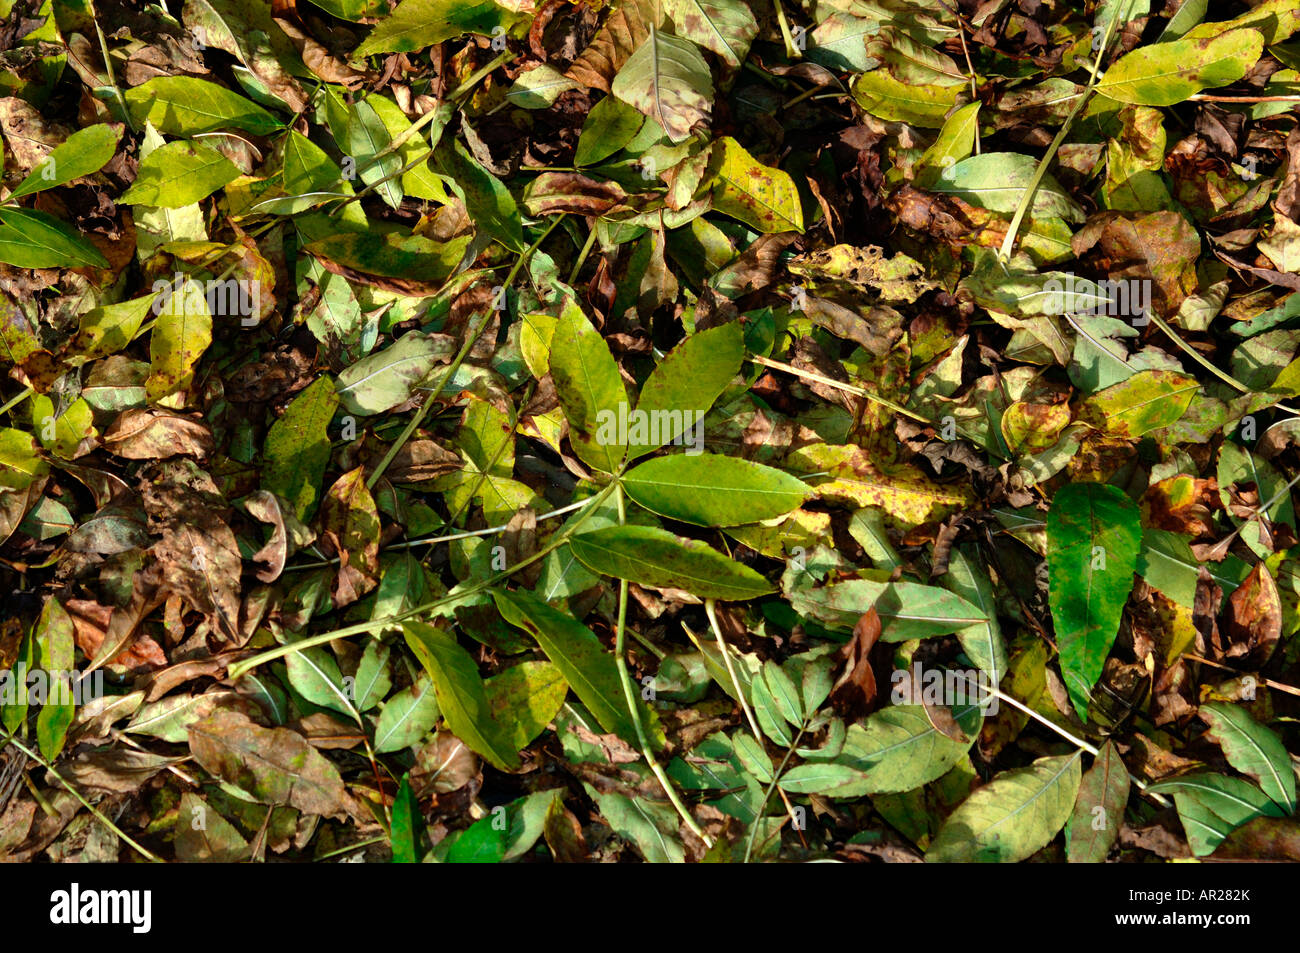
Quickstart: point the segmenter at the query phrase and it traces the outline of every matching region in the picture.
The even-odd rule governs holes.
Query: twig
[[[1258,677],[1244,673],[1224,664],[1206,659],[1191,653],[1184,652],[1180,657],[1186,659],[1208,665],[1224,671],[1230,671],[1244,677],[1254,678],[1259,682],[1271,688],[1293,695],[1300,696],[1300,689],[1265,678]]]
[[[503,582],[515,573],[545,557],[565,543],[585,522],[595,508],[614,491],[618,484],[612,481],[590,500],[592,507],[584,512],[569,526],[560,530],[542,549],[486,579],[431,602],[422,604],[404,612],[359,623],[309,637],[268,650],[234,664],[227,669],[227,678],[233,682],[255,667],[287,655],[330,642],[338,638],[381,630],[399,625],[403,620],[428,615],[448,604],[454,603]]]
[[[5,740],[16,747],[28,757],[45,768],[48,773],[68,790],[94,817],[147,860],[161,864],[161,859],[135,841],[87,800],[80,792],[60,775],[45,759],[22,743],[12,734],[6,734]]]
[[[467,337],[451,364],[447,365],[435,386],[430,388],[427,396],[367,481],[367,488],[373,488],[402,447],[420,425],[428,411],[437,400],[442,390],[455,374],[485,329],[491,322],[492,311],[488,310],[473,332]],[[539,238],[520,255],[505,280],[503,287],[508,288],[536,249],[543,243],[567,213],[560,213],[551,222]]]
[[[674,787],[655,757],[640,717],[636,694],[633,688],[625,657],[625,639],[629,584],[628,579],[620,579],[619,599],[614,654],[628,712],[633,725],[641,753],[673,806],[688,828],[710,849],[713,845],[712,840],[682,802]],[[625,522],[625,508],[621,484],[616,483],[615,495],[620,526]]]
[[[1099,755],[1099,749],[1051,721],[998,688],[988,685],[981,685],[966,673],[954,671],[950,673],[966,681],[978,690],[986,692],[1005,702],[1056,733],[1066,740],[1087,751],[1095,757]],[[1171,807],[1170,802],[1160,794],[1148,792],[1146,783],[1130,773],[1129,777],[1132,782],[1143,794],[1165,807]]]

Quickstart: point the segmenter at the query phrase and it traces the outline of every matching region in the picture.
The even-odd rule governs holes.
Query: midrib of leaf
[[[1065,761],[1061,768],[1052,777],[1045,780],[1034,794],[1015,808],[988,826],[981,829],[976,836],[983,837],[1009,821],[1018,817],[1035,803],[1058,782],[1060,777],[1069,770],[1082,753],[1081,748]]]
[[[659,828],[647,814],[636,797],[628,798],[633,808],[653,832],[659,843],[660,849],[665,856],[670,856],[667,845]]]
[[[1216,67],[1221,64],[1233,62],[1235,57],[1225,56],[1208,63],[1163,72],[1146,74],[1136,79],[1120,79],[1107,86],[1104,79],[1098,86],[1098,91],[1105,94],[1106,89],[1132,88],[1140,84],[1166,79],[1172,77],[1186,78],[1192,74]],[[1151,49],[1156,47],[1147,47]]]
[[[297,653],[297,657],[315,672],[317,676],[342,703],[349,713],[359,720],[359,716],[351,702],[347,697],[320,666],[312,659],[310,651]]]
[[[722,487],[705,483],[679,483],[661,479],[650,480],[640,479],[633,481],[647,487],[661,487],[684,491],[705,490],[742,496],[768,495],[777,496],[791,495],[792,491],[779,489],[768,489],[761,487],[746,487],[742,488]]]
[[[1141,409],[1159,401],[1175,398],[1190,391],[1194,392],[1199,389],[1199,382],[1175,390],[1167,391],[1142,401],[1128,405],[1125,409],[1118,412],[1114,417],[1121,417],[1132,414]]]
[[[696,576],[679,567],[673,566],[666,566],[606,547],[602,547],[588,541],[587,545],[597,550],[631,562],[656,569],[660,569],[678,576],[692,582],[712,583],[733,588],[742,588],[744,583],[724,580],[720,583],[716,580],[708,576]]]
[[[221,746],[238,753],[244,758],[267,766],[288,777],[292,785],[301,782],[326,797],[332,797],[328,790],[288,765],[283,765],[260,753],[259,748],[247,746],[242,742],[226,736],[205,733],[200,729],[198,733],[216,741]],[[195,730],[192,725],[189,730]],[[311,751],[309,745],[306,750]]]
[[[665,131],[669,128],[663,113],[663,105],[661,93],[661,87],[659,58],[658,27],[652,24],[649,31],[649,35],[652,84],[651,89],[659,124]],[[658,3],[655,8],[658,10]]]
[[[1236,722],[1231,720],[1231,716],[1226,717],[1220,712],[1218,721],[1223,725],[1240,741],[1244,741],[1256,754],[1263,762],[1279,791],[1285,797],[1286,787],[1272,760],[1250,733],[1245,730]],[[1285,803],[1281,807],[1289,807]]]
[[[384,735],[375,739],[375,750],[382,750],[388,739],[394,735],[413,715],[423,704],[428,693],[434,690],[431,682],[424,682],[424,691],[411,695],[412,701],[405,711]]]
[[[436,356],[431,354],[416,354],[407,357],[401,358],[380,366],[373,372],[337,390],[337,394],[341,395],[386,372],[394,372],[404,364],[416,362]]]
[[[1198,782],[1175,779],[1171,782],[1182,788],[1206,792],[1210,795],[1237,803],[1256,812],[1260,811],[1258,806],[1230,792],[1224,791],[1209,785]],[[1202,802],[1201,806],[1211,813],[1215,813],[1210,806]]]

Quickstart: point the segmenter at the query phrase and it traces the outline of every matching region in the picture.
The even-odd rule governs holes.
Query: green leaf
[[[1138,507],[1116,487],[1095,483],[1068,484],[1056,493],[1047,520],[1047,557],[1049,573],[1049,602],[1056,634],[1062,673],[1070,697],[1080,717],[1086,719],[1091,690],[1099,677],[1118,629],[1123,609],[1133,584],[1141,538]]]
[[[36,721],[37,739],[42,756],[48,761],[54,761],[62,751],[75,711],[72,680],[76,676],[74,630],[72,617],[59,600],[52,597],[46,599],[41,615],[33,632],[33,637],[37,650],[37,666],[47,673],[47,696]]]
[[[1069,818],[1081,781],[1081,750],[1071,755],[1040,758],[1028,767],[1004,772],[976,791],[950,815],[926,853],[926,862],[1018,862],[1028,857],[1049,843]]]
[[[1290,757],[1281,739],[1271,730],[1255,721],[1243,707],[1219,703],[1206,703],[1201,705],[1199,713],[1210,725],[1209,736],[1220,744],[1229,763],[1237,770],[1255,779],[1265,794],[1289,813],[1294,813],[1296,805],[1296,778]]]
[[[641,388],[636,417],[630,418],[628,430],[629,459],[634,459],[675,440],[692,429],[685,415],[692,411],[696,427],[700,427],[704,416],[739,372],[744,358],[744,331],[740,322],[731,322],[693,334],[685,339],[658,363]]]
[[[506,849],[506,831],[499,825],[498,815],[492,814],[476,822],[458,836],[448,852],[446,859],[446,863],[500,863],[504,860]]]
[[[1202,563],[1194,554],[1190,546],[1191,538],[1155,528],[1144,528],[1143,533],[1143,545],[1139,556],[1138,571],[1148,583],[1172,600],[1189,609],[1194,607],[1196,589],[1200,571],[1206,571],[1214,583],[1221,587],[1225,596],[1230,594],[1243,582],[1250,571],[1250,567],[1238,557],[1230,554],[1220,562],[1209,561]]]
[[[955,106],[963,90],[958,86],[912,85],[896,80],[886,69],[879,68],[860,74],[852,86],[852,95],[859,106],[872,115],[888,121],[901,121],[924,128],[940,128],[944,123],[946,114]]]
[[[976,102],[962,107],[946,119],[939,134],[917,163],[915,184],[917,188],[931,189],[943,171],[971,155],[977,133],[980,103]]]
[[[80,316],[78,331],[68,344],[68,363],[78,366],[101,357],[123,350],[134,338],[156,298],[156,294],[149,294],[122,302],[94,307]]]
[[[390,16],[380,22],[353,54],[354,59],[379,53],[400,52],[415,52],[467,33],[492,35],[497,26],[510,27],[520,16],[489,0],[404,0]]]
[[[1117,840],[1122,826],[1130,789],[1130,778],[1113,741],[1107,741],[1101,748],[1091,768],[1083,776],[1067,831],[1066,847],[1068,862],[1073,863],[1102,863]]]
[[[765,678],[759,677],[753,679],[749,687],[754,715],[762,732],[776,744],[787,749],[793,743],[793,737],[782,716],[778,702],[773,696]]]
[[[1014,212],[1037,174],[1038,159],[1021,153],[987,152],[963,159],[941,170],[929,190],[939,193],[953,195],[975,206],[1008,215]],[[1044,176],[1035,192],[1031,212],[1036,217],[1056,217],[1082,222],[1084,217],[1083,211],[1064,188],[1049,174]]]
[[[1148,793],[1172,794],[1192,853],[1197,857],[1209,855],[1237,827],[1259,816],[1282,817],[1286,811],[1257,787],[1244,779],[1209,773],[1196,773],[1148,786]]]
[[[0,262],[24,268],[89,267],[107,268],[109,263],[99,250],[78,232],[57,218],[39,211],[9,207],[0,209]]]
[[[623,699],[623,693],[615,662],[591,630],[566,612],[554,608],[527,590],[493,590],[492,594],[498,610],[506,621],[530,633],[576,695],[590,710],[605,731],[616,733],[626,741],[636,742],[636,733]]]
[[[1135,440],[1147,433],[1176,423],[1186,412],[1200,386],[1195,379],[1172,371],[1144,370],[1091,396],[1082,409],[1082,414],[1095,421],[1100,428],[1114,435]]]
[[[187,76],[161,76],[126,91],[125,99],[133,119],[141,126],[148,122],[166,135],[186,137],[228,128],[238,129],[256,135],[269,135],[282,128],[282,124],[266,110],[242,96],[212,82]]]
[[[367,274],[426,282],[440,282],[451,274],[459,262],[468,243],[468,235],[445,242],[437,242],[420,235],[407,235],[395,232],[376,233],[341,232],[316,239],[305,246],[307,252]]]
[[[178,209],[207,197],[239,176],[240,170],[223,155],[215,150],[196,142],[168,142],[141,159],[135,183],[118,199],[123,204],[145,205],[163,208]]]
[[[896,793],[915,789],[942,776],[964,757],[978,731],[981,716],[977,705],[964,705],[953,709],[952,714],[971,740],[958,741],[939,731],[921,705],[891,705],[867,717],[864,722],[850,726],[841,752],[835,759],[837,763],[851,767],[865,774],[860,790],[864,793]]]
[[[679,588],[705,599],[740,600],[752,599],[773,591],[771,584],[755,571],[726,557],[699,541],[680,538],[662,529],[640,526],[614,526],[574,536],[570,541],[573,552],[581,562],[593,571],[651,586]]]
[[[363,20],[384,14],[388,8],[387,0],[311,0],[312,3],[336,17],[353,22],[359,22]]]
[[[582,128],[575,154],[574,165],[578,168],[596,163],[623,149],[636,135],[646,119],[640,112],[611,95],[600,100],[588,113]]]
[[[950,553],[948,573],[940,579],[946,587],[977,608],[988,620],[960,630],[956,633],[959,643],[974,664],[989,675],[990,683],[996,687],[1007,670],[1007,658],[1004,638],[998,621],[994,592],[987,570],[980,565],[974,547],[953,547]]]
[[[172,287],[170,293],[161,304],[150,339],[150,372],[146,385],[147,397],[154,402],[192,384],[195,367],[212,340],[212,318],[200,285],[187,277],[180,288]]]
[[[515,198],[502,182],[473,158],[458,139],[443,144],[435,153],[431,161],[433,168],[446,178],[448,186],[465,205],[471,220],[480,231],[518,253],[526,248],[519,210]]]
[[[601,815],[614,831],[637,847],[648,863],[682,863],[685,859],[685,852],[677,832],[679,820],[674,810],[666,804],[653,803],[641,797],[630,797],[614,792],[603,793],[584,781],[584,788],[597,805]]]
[[[783,719],[791,725],[797,727],[803,725],[804,715],[799,691],[790,677],[781,666],[769,660],[763,664],[762,679],[774,704],[775,709]]]
[[[712,192],[713,208],[745,223],[764,233],[803,231],[803,217],[799,194],[792,178],[783,170],[759,164],[733,137],[723,137],[713,147],[707,172],[717,180]]]
[[[360,361],[339,375],[336,390],[340,405],[351,414],[370,415],[384,412],[410,399],[418,387],[441,361],[450,357],[455,345],[445,337],[409,332],[389,347]]]
[[[909,582],[884,583],[866,579],[852,579],[817,589],[796,589],[787,593],[790,604],[796,611],[836,628],[851,631],[863,614],[874,606],[882,622],[882,641],[897,642],[956,632],[988,620],[983,611],[960,596],[943,589]]]
[[[380,156],[392,141],[387,128],[372,105],[365,100],[360,100],[350,107],[342,145],[354,160],[365,185],[375,186],[375,191],[386,204],[395,209],[399,207],[403,198],[401,179],[398,173],[403,165],[401,156],[395,151]]]
[[[347,715],[353,714],[354,709],[337,662],[324,647],[313,647],[290,653],[286,658],[287,671],[290,684],[296,692],[312,704]]]
[[[576,304],[566,300],[552,336],[549,366],[560,403],[570,424],[570,439],[579,457],[588,464],[610,473],[616,472],[626,453],[626,443],[617,439],[617,432],[611,436],[609,426],[600,426],[602,411],[616,416],[629,403],[620,373],[607,344]]]
[[[433,683],[422,677],[412,685],[399,691],[384,703],[375,727],[374,738],[374,749],[377,754],[403,750],[417,743],[434,727],[441,712]],[[467,745],[473,748],[468,739],[456,732]]]
[[[122,131],[106,124],[98,124],[75,132],[49,154],[11,193],[10,200],[59,186],[97,171],[114,156]]]
[[[578,88],[578,84],[548,64],[541,64],[521,74],[506,94],[507,100],[514,105],[526,109],[544,109],[552,105],[563,92]]]
[[[496,721],[504,726],[512,745],[520,751],[541,734],[563,706],[568,690],[568,685],[559,667],[553,663],[544,661],[525,661],[487,679],[485,685],[489,707]]]
[[[1228,85],[1242,79],[1260,57],[1264,44],[1263,38],[1257,30],[1243,28],[1228,31],[1212,38],[1179,40],[1142,46],[1123,56],[1108,69],[1096,87],[1098,94],[1120,102],[1150,106],[1170,106],[1181,102],[1204,89]]]
[[[781,789],[793,794],[818,794],[830,797],[852,798],[863,796],[864,776],[862,771],[849,766],[832,762],[801,764],[783,773],[778,783]]]
[[[391,650],[388,645],[376,639],[367,644],[357,669],[353,686],[353,694],[357,711],[365,712],[377,705],[386,695],[392,684],[388,666]],[[383,593],[384,583],[381,579],[380,592]],[[391,572],[383,577],[386,581]]]
[[[659,515],[703,526],[733,526],[775,518],[797,508],[812,491],[799,480],[779,470],[738,458],[708,454],[702,455],[677,454],[648,460],[624,476],[623,484],[628,494],[634,501]]]
[[[849,728],[842,748],[832,761],[818,758],[788,771],[782,777],[780,787],[792,793],[818,793],[841,798],[854,798],[869,794],[887,794],[913,790],[943,776],[966,755],[973,741],[957,741],[937,730],[921,705],[891,705],[867,717],[864,721]],[[977,731],[980,718],[977,706],[964,706],[953,711],[954,715],[972,738]]]
[[[450,730],[470,748],[503,772],[520,768],[518,753],[510,744],[504,728],[492,719],[482,681],[472,657],[448,635],[426,623],[407,621],[402,623],[407,643],[433,680],[439,707]]]
[[[423,819],[418,802],[413,793],[407,773],[402,776],[392,809],[391,833],[392,863],[417,863],[420,859],[420,846],[423,841]]]
[[[299,519],[305,521],[312,515],[321,497],[323,479],[331,451],[328,426],[339,403],[332,378],[323,376],[292,400],[281,418],[273,423],[267,434],[263,449],[262,486],[288,502]]]
[[[612,94],[659,123],[673,143],[685,142],[696,124],[707,125],[710,120],[714,93],[710,69],[695,44],[689,40],[665,34],[652,24],[645,42],[635,49],[614,78],[611,87]]]
[[[758,33],[758,24],[749,6],[741,0],[664,0],[664,9],[673,22],[677,35],[711,50],[730,66],[740,68],[748,53],[751,43]]]

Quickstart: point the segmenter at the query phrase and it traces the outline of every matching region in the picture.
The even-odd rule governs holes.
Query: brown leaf
[[[537,176],[526,191],[525,202],[527,208],[533,215],[538,216],[561,212],[590,216],[599,216],[613,209],[626,199],[626,192],[616,183],[598,180],[579,173],[561,172],[546,172]]]
[[[1264,563],[1259,562],[1246,579],[1229,597],[1229,619],[1227,627],[1227,646],[1221,652],[1216,644],[1216,654],[1221,658],[1238,658],[1257,668],[1268,661],[1282,635],[1282,608],[1276,584]]]
[[[627,0],[610,12],[602,27],[566,73],[568,77],[585,86],[598,88],[609,94],[613,79],[634,51],[646,41],[649,35],[648,19],[636,0]]]
[[[70,598],[62,601],[72,619],[74,628],[74,638],[77,646],[87,658],[95,658],[110,628],[113,615],[122,610],[102,605],[92,600]],[[108,665],[121,666],[134,673],[147,672],[167,664],[167,659],[160,646],[148,636],[140,636],[133,641],[127,649],[108,660]]]
[[[588,850],[581,826],[576,816],[565,807],[561,798],[557,796],[551,803],[544,821],[543,835],[557,862],[565,863],[585,863],[588,859]]]
[[[184,762],[184,757],[169,757],[131,748],[119,747],[102,749],[81,755],[64,764],[60,764],[59,773],[72,784],[84,790],[123,794],[135,792],[153,776],[170,765]]]
[[[214,442],[211,429],[199,415],[186,415],[155,408],[136,408],[123,411],[105,433],[103,440],[106,449],[117,456],[129,459],[160,459],[185,454],[202,460],[214,451]]]
[[[240,713],[224,710],[189,726],[190,749],[196,760],[206,771],[244,791],[260,803],[291,806],[307,814],[340,816],[348,813],[351,801],[336,767],[317,751],[298,733],[284,728],[263,729]]]
[[[1276,861],[1300,861],[1300,821],[1290,818],[1257,817],[1231,832],[1210,857],[1215,860]]]
[[[854,628],[852,637],[839,652],[845,666],[830,693],[830,701],[837,713],[849,720],[855,720],[872,711],[877,694],[877,685],[870,658],[871,650],[880,638],[882,630],[881,622],[877,610],[873,607],[860,617]]]
[[[314,534],[297,520],[292,511],[280,498],[265,490],[258,490],[245,499],[244,506],[249,514],[272,526],[272,538],[251,558],[256,562],[266,563],[266,568],[258,571],[257,578],[263,582],[270,583],[279,577],[289,556],[314,539]]]
[[[412,789],[417,798],[421,800],[434,794],[446,794],[464,787],[478,777],[480,772],[480,762],[478,756],[450,731],[440,730],[429,743],[421,747],[416,753],[416,764],[410,775]]]
[[[333,593],[334,607],[340,607],[355,601],[378,585],[380,523],[375,503],[366,485],[364,468],[358,467],[341,477],[328,491],[321,508],[320,517],[323,539],[330,544],[341,561]]]
[[[192,607],[205,615],[215,630],[228,640],[237,641],[241,638],[238,625],[240,602],[239,596],[241,564],[237,542],[229,526],[211,509],[200,507],[192,510],[188,520],[170,520],[162,526],[162,539],[149,550],[160,566],[163,590],[180,596]]]

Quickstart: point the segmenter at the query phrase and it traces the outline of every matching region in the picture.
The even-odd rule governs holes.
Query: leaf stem
[[[1004,265],[1009,262],[1019,230],[1050,164],[1070,131],[1074,121],[1095,90],[1098,80],[1098,72],[1113,39],[1116,24],[1127,15],[1132,3],[1128,0],[1121,13],[1117,13],[1109,22],[1101,47],[1091,67],[1088,84],[1071,109],[1062,126],[1052,141],[1035,171],[1034,175],[1020,199],[998,254]]]
[[[726,642],[717,619],[714,599],[705,599],[705,611],[716,639],[737,699],[748,722],[752,734],[760,749],[765,750],[766,746],[763,735],[750,706],[747,702],[731,659],[731,650]],[[794,821],[794,809],[785,791],[781,789],[780,794],[788,816]],[[758,813],[760,820],[771,792],[771,786]],[[773,784],[779,775],[774,775]],[[749,853],[747,848],[746,857],[747,862]],[[802,737],[802,727],[798,736]],[[751,849],[753,841],[751,836],[750,845]]]
[[[28,757],[46,769],[47,772],[61,784],[101,823],[150,862],[161,863],[161,859],[135,841],[87,800],[82,794],[56,771],[51,764],[16,738],[13,734],[5,734],[5,740],[16,747]]]
[[[30,385],[20,393],[0,407],[0,415],[8,412],[34,394],[34,390]]]
[[[772,0],[785,46],[787,57],[793,60],[800,60],[802,56],[794,41],[780,0]]]
[[[367,488],[372,489],[405,443],[417,429],[432,406],[436,403],[442,390],[455,374],[486,328],[491,322],[492,311],[487,310],[476,328],[466,339],[454,359],[444,370],[436,385],[430,388],[427,396],[367,481]],[[554,218],[539,238],[520,255],[505,280],[504,287],[509,288],[524,265],[534,252],[547,238],[567,213],[562,213]]]
[[[614,656],[627,708],[634,728],[641,753],[673,806],[690,831],[710,849],[713,845],[712,840],[682,802],[670,780],[656,758],[645,732],[625,656],[625,638],[629,583],[627,579],[620,579],[618,611],[615,638]],[[625,522],[625,507],[621,483],[615,482],[615,495],[620,526]]]
[[[507,579],[515,573],[545,557],[565,543],[584,523],[597,506],[612,493],[618,484],[611,482],[587,502],[592,504],[591,508],[583,511],[571,525],[561,530],[542,549],[484,580],[431,602],[422,604],[406,611],[329,631],[270,649],[236,663],[227,669],[227,678],[234,682],[253,668],[292,653],[327,643],[338,638],[381,630],[396,626],[403,620],[430,614],[436,610],[490,588]]]
[[[1080,738],[1046,718],[1013,697],[990,685],[981,685],[970,676],[962,672],[952,671],[956,676],[965,680],[977,690],[986,692],[1005,702],[1095,757],[1099,755],[1099,748]],[[1160,794],[1147,792],[1148,784],[1130,773],[1129,777],[1132,783],[1145,795],[1164,807],[1172,806],[1169,801]]]

